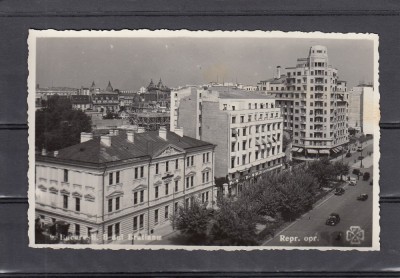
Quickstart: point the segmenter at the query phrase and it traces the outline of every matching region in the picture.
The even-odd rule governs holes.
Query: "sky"
[[[309,49],[312,45],[325,45],[328,49],[329,63],[339,71],[339,79],[348,81],[349,89],[361,82],[373,82],[373,40],[314,39],[300,38],[199,38],[175,37],[173,38],[37,38],[36,73],[37,83],[41,87],[62,86],[75,88],[90,87],[93,80],[97,87],[105,88],[110,80],[114,88],[122,90],[137,90],[143,86],[147,86],[152,78],[155,83],[161,78],[164,84],[170,87],[205,84],[213,81],[238,82],[247,85],[255,85],[261,80],[269,79],[274,76],[276,66],[286,67],[295,66],[297,58],[307,57]]]

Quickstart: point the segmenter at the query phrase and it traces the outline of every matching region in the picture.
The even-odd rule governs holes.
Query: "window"
[[[246,128],[243,128],[243,136],[246,136]]]
[[[80,236],[80,225],[79,224],[75,224],[75,234],[76,236]]]
[[[120,171],[117,171],[116,174],[116,183],[118,184],[120,181]]]
[[[159,219],[158,218],[158,214],[159,210],[157,208],[154,212],[154,220],[155,224],[157,224]]]
[[[68,182],[68,170],[64,169],[64,182]]]
[[[158,198],[159,196],[159,186],[155,186],[155,198]]]
[[[138,192],[134,192],[133,200],[133,204],[136,205],[138,202]]]
[[[246,155],[243,155],[242,158],[242,165],[245,165],[246,163]]]
[[[246,141],[242,141],[242,150],[246,150]]]
[[[63,195],[63,207],[64,209],[68,209],[68,196],[67,195]]]
[[[194,156],[191,156],[191,166],[195,165],[194,164]]]
[[[231,168],[234,168],[235,166],[235,157],[232,157],[231,160]]]
[[[87,227],[87,236],[90,237],[91,235],[91,233],[92,227]]]
[[[235,143],[231,143],[231,151],[234,152],[235,150]]]
[[[75,210],[79,212],[80,210],[80,198],[75,198]]]
[[[248,104],[248,109],[251,109],[251,103]]]
[[[115,205],[115,209],[118,210],[120,209],[120,197],[117,197],[116,200]]]
[[[141,190],[140,193],[140,203],[143,203],[144,201],[144,190]]]
[[[235,106],[232,106],[232,110],[235,111]]]
[[[186,188],[189,188],[190,183],[189,182],[190,178],[188,177],[186,177]]]
[[[155,166],[155,170],[156,174],[159,174],[159,166],[158,162]]]
[[[176,214],[178,212],[178,208],[179,204],[178,202],[175,202],[174,206],[174,210]]]
[[[108,212],[112,212],[112,205],[113,201],[114,200],[110,199],[108,201]]]
[[[240,116],[240,122],[243,123],[244,123],[244,116]]]
[[[165,211],[164,218],[167,219],[168,219],[169,215],[169,206],[165,206]]]
[[[107,228],[107,234],[109,241],[112,237],[112,225],[109,225]]]
[[[137,167],[133,170],[135,171],[134,176],[135,179],[138,179],[138,168]]]
[[[165,165],[166,167],[165,166],[166,172],[169,172],[169,162],[167,161]]]
[[[120,223],[116,223],[115,226],[115,236],[119,236],[120,234]]]
[[[232,124],[235,124],[236,122],[236,117],[232,117]]]
[[[205,183],[205,172],[203,172],[202,175],[202,183]]]
[[[185,207],[188,208],[190,204],[190,200],[191,199],[187,198],[185,200]]]
[[[209,192],[207,190],[206,195],[206,202],[208,202],[209,198]]]
[[[206,156],[204,152],[202,156],[203,158],[203,163],[207,162],[206,161]]]
[[[133,229],[135,232],[138,228],[138,216],[135,216],[133,219]]]
[[[204,203],[205,201],[205,193],[202,193],[201,197],[202,195],[201,199],[202,198],[201,202]]]
[[[109,173],[109,185],[112,185],[113,183],[113,173]]]
[[[209,172],[206,172],[206,181],[209,182]]]
[[[168,195],[169,193],[169,185],[167,182],[165,185],[165,195]]]
[[[189,177],[191,178],[191,187],[195,186],[194,185],[194,176]]]
[[[177,179],[175,182],[175,189],[174,187],[175,192],[178,192],[179,188],[178,184],[179,186],[178,181]]]
[[[141,230],[144,226],[144,214],[141,214],[139,217],[139,227]]]
[[[175,169],[178,169],[179,167],[179,161],[180,160],[176,159],[175,164]]]
[[[144,176],[144,166],[141,166],[140,171],[140,177],[143,178]]]

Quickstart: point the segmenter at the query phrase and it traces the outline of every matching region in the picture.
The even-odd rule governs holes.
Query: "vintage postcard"
[[[28,37],[29,53],[28,103],[29,109],[29,246],[39,248],[239,250],[306,249],[379,251],[379,142],[380,136],[379,123],[378,36],[373,34],[358,34],[246,31],[227,32],[150,30],[82,31],[31,30]]]

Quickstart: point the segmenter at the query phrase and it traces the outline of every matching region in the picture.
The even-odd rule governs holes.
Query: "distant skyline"
[[[143,86],[147,86],[152,78],[155,83],[161,78],[164,84],[170,87],[205,84],[213,81],[238,82],[247,85],[255,85],[261,80],[272,78],[275,72],[276,66],[286,67],[295,66],[297,58],[304,58],[308,56],[309,48],[313,45],[325,45],[328,49],[329,63],[339,70],[339,79],[348,81],[348,89],[362,82],[373,82],[373,40],[318,39],[296,38],[194,38],[176,37],[174,38],[38,38],[37,43],[36,82],[41,87],[63,86],[76,88],[89,87],[94,80],[97,87],[105,88],[110,80],[113,87],[122,90],[137,90]]]

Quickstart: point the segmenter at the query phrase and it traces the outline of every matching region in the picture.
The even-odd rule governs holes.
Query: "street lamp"
[[[363,168],[363,158],[362,154],[363,148],[362,149],[362,144],[361,142],[361,146],[358,147],[358,151],[360,154],[360,161],[361,159],[360,165],[360,169]]]

